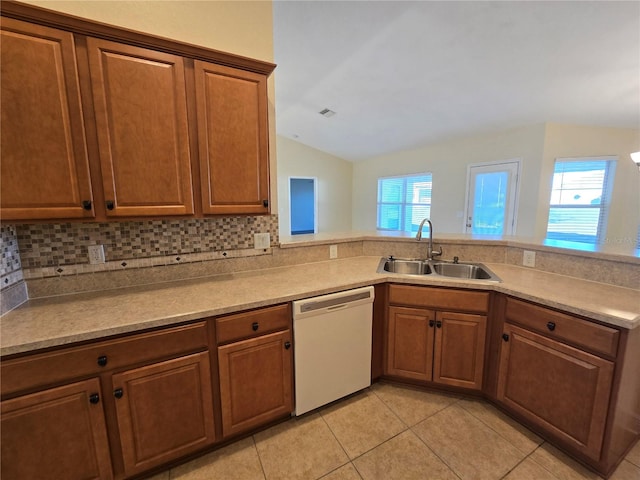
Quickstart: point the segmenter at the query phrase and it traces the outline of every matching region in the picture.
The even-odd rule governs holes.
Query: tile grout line
[[[492,431],[507,442],[511,443],[509,439],[504,436],[481,418],[468,409],[460,402],[460,406],[468,413]],[[525,452],[512,445],[516,449],[527,457],[540,446],[546,442],[543,439],[523,425],[521,425],[522,427],[528,429],[526,430],[535,435],[542,440],[531,452]],[[482,400],[483,405],[490,405],[484,400]],[[497,411],[501,414],[502,412]]]
[[[414,436],[430,451],[434,454],[434,456],[440,460],[457,478],[462,480],[462,477],[454,470],[452,466],[425,442],[412,428],[416,426],[433,417],[435,414],[422,420],[409,429]],[[460,399],[458,399],[437,412],[437,414],[449,408],[453,405],[459,402]]]
[[[251,435],[253,446],[256,452],[256,455],[260,464],[264,480],[267,480],[266,470],[265,469],[259,451],[257,447],[257,443],[256,441],[255,434]]]

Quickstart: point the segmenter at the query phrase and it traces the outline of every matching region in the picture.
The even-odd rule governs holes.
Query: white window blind
[[[558,159],[555,163],[548,221],[547,234],[548,239],[595,244],[600,243],[605,233],[610,194],[610,187],[613,174],[614,159]]]
[[[422,219],[430,217],[432,184],[432,177],[430,173],[397,177],[378,178],[377,223],[377,228],[381,230],[416,232]]]

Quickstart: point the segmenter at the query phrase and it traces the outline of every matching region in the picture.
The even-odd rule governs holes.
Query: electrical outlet
[[[101,264],[105,263],[104,245],[89,245],[88,248],[89,264]]]
[[[270,233],[255,233],[254,236],[254,249],[268,249],[270,246]]]
[[[329,255],[330,259],[334,259],[338,258],[338,246],[336,245],[330,245],[329,250]]]
[[[523,266],[528,267],[535,267],[535,251],[529,251],[525,250],[523,253]]]

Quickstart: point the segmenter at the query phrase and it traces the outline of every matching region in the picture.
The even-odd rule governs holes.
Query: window
[[[606,223],[611,189],[615,166],[615,159],[610,157],[593,159],[560,159],[556,160],[554,171],[547,230],[547,239],[594,244],[601,243],[606,230]]]
[[[420,174],[408,176],[379,178],[378,183],[377,218],[377,228],[381,230],[416,232],[422,219],[430,217],[432,184],[432,174]]]

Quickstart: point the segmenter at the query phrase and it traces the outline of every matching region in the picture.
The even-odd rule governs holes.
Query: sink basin
[[[429,275],[435,277],[444,277],[464,279],[494,281],[500,283],[501,279],[482,263],[454,263],[442,261],[432,261],[416,259],[404,259],[389,257],[381,260],[378,269],[379,273],[387,272],[391,273],[413,275]]]
[[[395,259],[383,259],[384,261],[383,270],[389,272],[402,274],[425,275],[431,273],[431,269],[427,261],[423,260]]]
[[[440,263],[433,263],[433,270],[438,274],[442,276],[471,279],[491,279],[492,275],[488,269],[484,265],[476,264],[459,264],[439,262]]]

